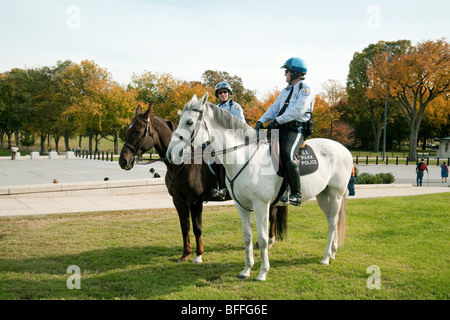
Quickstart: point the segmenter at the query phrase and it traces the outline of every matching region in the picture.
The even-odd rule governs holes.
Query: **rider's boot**
[[[280,201],[287,203],[288,202],[293,205],[297,206],[301,206],[302,196],[301,191],[300,174],[298,165],[296,161],[289,161],[285,163],[286,176],[290,189],[290,193],[289,197],[284,196],[280,197]]]
[[[218,182],[217,187],[211,190],[211,194],[213,198],[217,198],[219,200],[225,200],[226,198],[227,191],[225,183],[225,177],[226,173],[225,172],[225,168],[221,165],[219,165],[217,170]]]

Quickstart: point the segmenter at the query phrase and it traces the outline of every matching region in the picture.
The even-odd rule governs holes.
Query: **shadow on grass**
[[[192,287],[194,292],[200,288],[211,284],[237,280],[238,273],[242,271],[245,263],[243,246],[222,246],[216,247],[209,247],[208,252],[215,255],[224,253],[234,255],[228,259],[219,261],[211,261],[221,256],[211,257],[206,256],[205,262],[200,265],[193,265],[191,256],[189,261],[180,264],[176,262],[179,256],[179,247],[150,246],[140,247],[120,247],[88,251],[70,255],[57,255],[19,259],[0,259],[0,278],[2,285],[0,292],[0,299],[158,299],[168,299],[173,294],[184,291],[186,287]],[[318,264],[318,256],[308,256],[306,257],[296,257],[286,260],[274,257],[271,261],[271,267],[275,270],[280,267],[299,265]],[[71,273],[67,273],[67,268],[73,265],[79,266],[81,273],[80,290],[68,290],[67,282],[74,283]],[[255,271],[260,268],[259,250],[255,250]],[[274,256],[277,249],[270,249],[269,255]],[[191,298],[196,299],[194,293]]]
[[[191,256],[189,261],[180,264],[176,262],[179,256],[179,247],[147,246],[145,247],[122,247],[88,251],[71,255],[58,255],[18,259],[0,259],[0,281],[2,285],[0,292],[0,299],[112,299],[116,298],[157,299],[182,290],[184,286],[200,285],[210,281],[215,281],[228,274],[237,276],[245,261],[233,262],[224,261],[216,262],[205,261],[202,265],[193,265]],[[67,272],[67,267],[77,265],[81,271],[81,290],[68,290],[67,281],[72,274]],[[227,246],[218,248],[209,248],[209,252],[220,251],[243,251],[240,247]]]

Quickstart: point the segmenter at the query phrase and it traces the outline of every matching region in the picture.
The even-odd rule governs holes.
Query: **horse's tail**
[[[276,206],[275,209],[277,210],[276,213],[276,224],[275,233],[276,239],[281,241],[287,236],[287,232],[288,224],[287,226],[288,214],[288,207],[286,206]]]
[[[341,201],[341,205],[339,213],[338,232],[338,247],[342,247],[344,244],[345,239],[346,223],[346,198],[345,194],[344,194]]]

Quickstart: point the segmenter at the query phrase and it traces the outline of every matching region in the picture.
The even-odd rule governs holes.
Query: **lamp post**
[[[387,77],[386,82],[386,95],[385,100],[384,121],[383,142],[383,151],[382,156],[383,162],[385,159],[386,145],[386,141],[387,121],[387,116],[388,98],[389,84],[389,80]],[[384,45],[387,51],[387,73],[389,77],[389,64],[391,56],[391,54],[394,55],[392,51],[394,47],[394,44],[389,44],[385,43]]]

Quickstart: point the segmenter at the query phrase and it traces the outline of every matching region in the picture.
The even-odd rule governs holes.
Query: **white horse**
[[[277,175],[277,161],[272,161],[270,144],[256,138],[256,131],[227,112],[208,102],[207,94],[199,100],[194,96],[185,106],[182,112],[178,127],[172,136],[166,155],[168,160],[173,163],[179,163],[186,160],[186,151],[191,150],[191,146],[196,147],[208,142],[212,148],[206,148],[202,156],[212,159],[216,156],[225,167],[227,179],[227,187],[234,199],[241,218],[246,256],[245,268],[238,276],[242,279],[249,278],[251,269],[254,265],[251,222],[252,223],[251,211],[254,211],[262,263],[260,273],[256,279],[261,281],[266,279],[266,275],[270,267],[268,256],[268,233],[269,207],[277,198],[284,179]],[[352,168],[352,156],[346,148],[337,142],[326,139],[311,139],[306,142],[314,151],[319,163],[318,170],[311,174],[302,176],[302,190],[303,201],[316,197],[319,205],[326,215],[329,232],[328,240],[321,264],[328,265],[330,259],[334,259],[338,246],[343,245],[345,234],[345,195]]]

